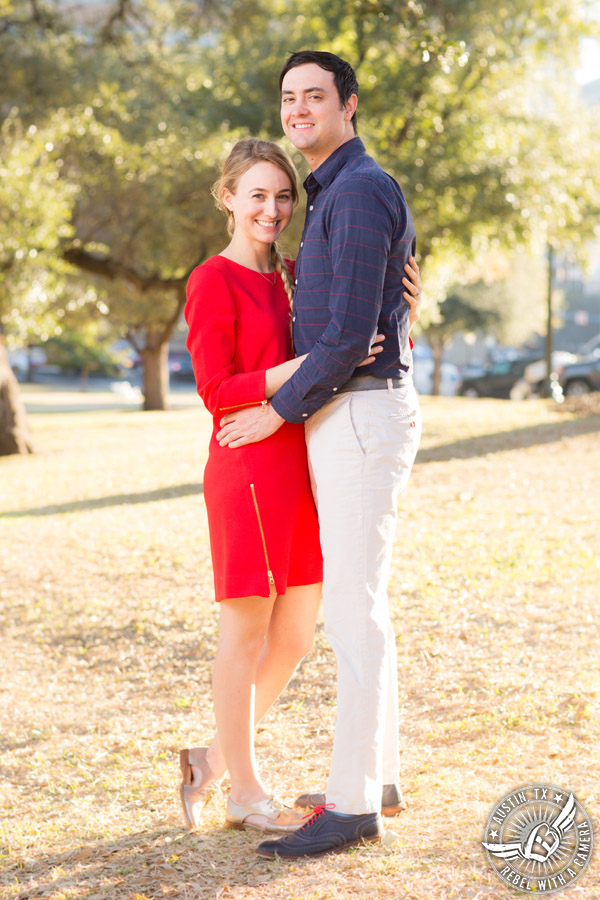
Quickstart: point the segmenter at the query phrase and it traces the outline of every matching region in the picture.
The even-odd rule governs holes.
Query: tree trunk
[[[10,366],[3,336],[0,332],[0,456],[16,454],[25,454],[33,452],[33,443],[28,429],[25,410],[21,399],[17,380]]]
[[[144,410],[165,410],[169,407],[167,402],[169,387],[168,356],[168,342],[164,342],[154,347],[152,340],[152,335],[148,334],[147,346],[141,350],[141,354],[143,369],[143,378]]]
[[[440,394],[441,387],[442,373],[441,369],[444,343],[440,336],[437,335],[429,337],[429,343],[432,351],[434,364],[433,368],[432,383],[432,395],[437,396]]]

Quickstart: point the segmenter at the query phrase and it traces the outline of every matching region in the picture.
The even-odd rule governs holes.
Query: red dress
[[[223,414],[239,408],[260,405],[265,399],[265,370],[292,358],[289,318],[289,302],[279,275],[272,286],[265,275],[220,256],[214,256],[193,271],[188,282],[185,317],[190,329],[187,344],[191,354],[198,392],[213,417],[213,429],[204,476],[204,489],[214,573],[216,600],[252,596],[269,596],[273,584],[280,595],[287,587],[322,582],[322,565],[317,516],[310,485],[303,425],[285,422],[273,435],[263,441],[234,449],[219,446],[216,437]]]

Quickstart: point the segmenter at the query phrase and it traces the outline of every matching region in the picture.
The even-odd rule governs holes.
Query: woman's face
[[[234,238],[244,238],[252,244],[269,244],[275,241],[288,225],[293,211],[292,187],[289,177],[277,166],[269,162],[261,161],[250,167],[238,180],[234,194],[224,188],[222,196],[223,204],[234,213]]]

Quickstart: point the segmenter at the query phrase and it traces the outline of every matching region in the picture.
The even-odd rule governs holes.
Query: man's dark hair
[[[341,106],[344,107],[351,94],[359,94],[359,87],[355,71],[351,65],[336,55],[328,52],[304,50],[292,53],[286,62],[280,74],[279,81],[279,88],[281,93],[282,82],[287,72],[296,67],[313,63],[325,70],[333,73],[335,86],[338,94]],[[355,112],[351,120],[355,133],[357,132],[357,116]]]

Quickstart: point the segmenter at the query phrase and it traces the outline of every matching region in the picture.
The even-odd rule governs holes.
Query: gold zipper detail
[[[250,487],[260,532],[266,565],[269,584],[274,587],[275,585],[275,580],[270,567],[267,550],[266,541],[261,518],[255,491],[254,483],[250,483]]]
[[[263,400],[254,402],[225,407],[219,407],[219,411],[235,410],[248,407],[259,406],[259,405],[265,408],[268,403],[268,400]]]

